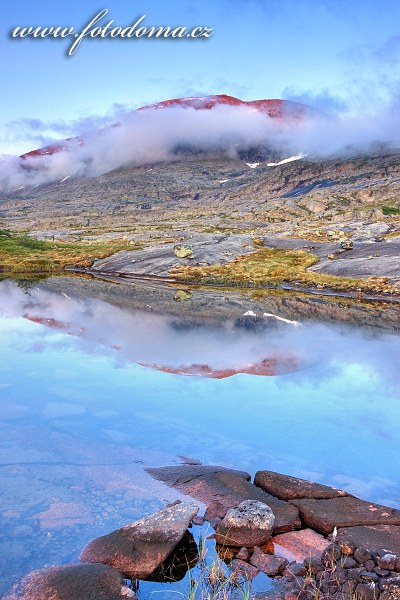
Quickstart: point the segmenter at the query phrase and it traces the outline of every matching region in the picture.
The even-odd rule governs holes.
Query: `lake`
[[[181,463],[186,457],[251,472],[264,468],[317,481],[343,489],[368,500],[400,508],[400,442],[399,373],[400,337],[393,327],[383,328],[329,321],[311,312],[302,319],[286,306],[286,313],[278,316],[301,323],[297,325],[269,319],[266,327],[251,327],[239,320],[244,308],[255,309],[247,297],[241,305],[224,292],[226,305],[232,307],[232,315],[213,315],[204,304],[204,320],[199,307],[191,319],[185,312],[193,299],[176,304],[175,315],[158,312],[148,303],[141,310],[120,299],[112,304],[105,293],[85,295],[91,284],[82,279],[79,290],[43,282],[0,282],[0,492],[0,594],[26,572],[51,564],[76,562],[87,541],[149,514],[181,495],[147,475],[145,467]],[[261,363],[271,375],[253,375]],[[198,292],[201,303],[207,292]]]

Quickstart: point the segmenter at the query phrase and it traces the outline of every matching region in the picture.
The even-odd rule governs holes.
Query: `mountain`
[[[213,95],[201,97],[192,97],[172,99],[152,104],[139,108],[131,113],[140,113],[144,111],[157,110],[172,108],[177,108],[199,110],[211,110],[223,107],[234,107],[264,114],[269,118],[288,123],[293,122],[298,122],[306,118],[321,115],[318,111],[306,105],[286,100],[276,99],[268,99],[248,101],[244,101],[228,95],[223,94],[221,95]],[[19,157],[25,159],[54,154],[69,149],[73,144],[84,145],[86,141],[81,137],[73,137],[63,141],[50,144],[42,148],[33,150],[23,154]],[[110,127],[119,127],[121,123],[116,123]]]

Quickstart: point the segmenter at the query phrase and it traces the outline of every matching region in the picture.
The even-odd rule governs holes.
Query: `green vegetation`
[[[0,230],[0,273],[51,273],[60,272],[68,265],[87,267],[91,266],[95,260],[106,257],[120,250],[131,250],[141,248],[139,244],[132,244],[128,241],[120,239],[101,241],[84,240],[77,242],[51,242],[38,240],[23,234],[15,234],[7,230]]]
[[[313,254],[298,250],[270,249],[262,249],[239,257],[232,262],[222,265],[215,265],[204,267],[179,267],[171,271],[170,275],[182,282],[215,285],[247,287],[257,287],[274,286],[287,282],[295,282],[308,286],[327,287],[345,291],[355,290],[359,291],[380,293],[384,291],[393,291],[385,278],[376,278],[372,277],[360,279],[317,273],[306,269],[318,262],[318,257]]]
[[[400,213],[400,208],[394,207],[384,206],[386,207],[382,207],[382,211],[384,215],[399,215]]]

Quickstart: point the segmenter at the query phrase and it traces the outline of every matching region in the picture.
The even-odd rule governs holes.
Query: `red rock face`
[[[308,116],[317,114],[317,111],[306,105],[290,101],[278,99],[265,99],[249,101],[243,101],[239,99],[228,95],[223,94],[200,97],[193,97],[172,99],[149,105],[137,109],[137,112],[174,107],[179,107],[184,109],[207,110],[225,106],[243,108],[263,113],[270,118],[277,119],[284,121],[300,121]],[[68,148],[68,142],[74,141],[80,145],[84,144],[84,139],[75,136],[64,141],[46,146],[40,149],[33,150],[20,156],[23,159],[55,154]],[[118,122],[111,127],[115,127],[120,125]]]
[[[243,101],[237,98],[223,94],[203,97],[194,97],[173,99],[157,103],[140,108],[139,111],[151,109],[160,109],[170,107],[174,107],[191,108],[197,110],[210,110],[216,107],[226,106],[246,108],[267,114],[271,118],[289,119],[294,118],[298,119],[304,117],[312,111],[308,106],[299,103],[277,99],[270,99],[247,101]]]

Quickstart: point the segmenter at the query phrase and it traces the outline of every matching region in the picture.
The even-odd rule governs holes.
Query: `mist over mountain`
[[[398,142],[400,126],[392,119],[390,109],[374,117],[331,117],[304,104],[283,100],[259,100],[246,102],[226,95],[217,95],[198,98],[184,98],[165,101],[122,114],[119,123],[98,129],[86,130],[84,134],[28,152],[19,157],[4,156],[0,164],[0,191],[9,192],[27,186],[33,186],[60,181],[66,178],[77,178],[97,176],[128,164],[136,166],[179,159],[183,154],[221,153],[228,158],[239,158],[248,162],[277,161],[301,153],[313,158],[324,157],[340,152],[351,154],[370,152],[369,143],[384,140],[389,144]]]

